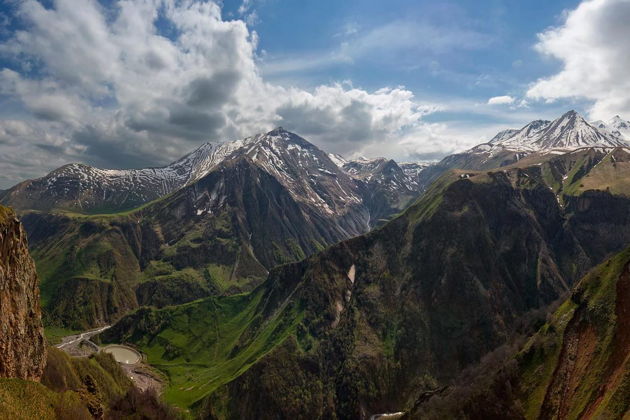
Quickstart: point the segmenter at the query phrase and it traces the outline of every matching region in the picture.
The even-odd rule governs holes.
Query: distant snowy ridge
[[[348,160],[338,157],[343,162],[342,169],[352,177],[370,184],[377,184],[382,187],[399,190],[417,191],[419,184],[419,174],[425,169],[433,163],[427,162],[412,162],[398,163],[393,160],[382,157],[372,158],[361,157],[352,160]]]
[[[630,121],[624,120],[618,114],[614,117],[606,122],[599,120],[600,121],[591,122],[591,124],[600,130],[608,132],[614,136],[630,142]]]
[[[472,153],[483,153],[494,154],[504,150],[529,153],[533,152],[570,151],[585,147],[629,147],[627,140],[630,136],[624,137],[619,129],[627,129],[630,134],[630,123],[624,121],[617,117],[607,124],[600,122],[590,124],[575,111],[570,111],[553,121],[535,120],[518,130],[512,129],[502,131],[487,143],[480,144],[468,151]]]
[[[55,188],[61,179],[72,179],[79,183],[83,191],[97,186],[136,191],[140,198],[151,199],[150,194],[137,191],[148,189],[160,196],[168,194],[202,178],[214,169],[220,163],[235,156],[246,155],[279,179],[288,187],[297,188],[285,161],[289,160],[299,167],[306,169],[308,177],[316,177],[323,174],[334,175],[340,170],[355,178],[385,162],[385,158],[368,159],[349,161],[339,155],[322,153],[315,146],[296,135],[285,130],[280,127],[267,133],[259,134],[243,139],[216,144],[205,143],[187,155],[171,164],[163,167],[138,169],[100,169],[83,164],[75,163],[62,166],[41,179],[51,188]],[[406,163],[400,166],[412,179],[429,164],[421,163]],[[340,197],[356,203],[357,197],[346,189],[340,188]],[[361,162],[362,170],[360,175],[356,170],[346,171],[345,167],[350,162]],[[313,191],[309,186],[302,185],[303,189],[308,190],[309,196]]]

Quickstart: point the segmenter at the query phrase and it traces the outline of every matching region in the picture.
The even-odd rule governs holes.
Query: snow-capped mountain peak
[[[534,141],[535,145],[542,149],[574,149],[582,147],[595,146],[623,146],[617,140],[606,133],[600,131],[591,125],[581,116],[573,110],[566,113],[543,129],[539,138]]]
[[[502,131],[486,144],[479,145],[469,151],[473,153],[488,153],[492,155],[504,150],[529,153],[534,152],[561,151],[568,151],[583,147],[628,147],[622,136],[612,133],[607,129],[608,125],[600,121],[591,124],[575,111],[571,110],[553,121],[541,120],[535,120],[518,130],[509,129]],[[619,118],[614,120],[618,126],[623,127],[624,121]]]
[[[351,178],[323,151],[303,138],[282,128],[278,127],[270,132],[253,136],[244,140],[244,146],[228,158],[245,155],[273,176],[289,190],[297,201],[301,201],[319,208],[327,214],[343,214],[348,206],[357,205],[361,202],[360,197],[355,193]]]
[[[526,125],[521,130],[504,130],[492,139],[490,143],[494,145],[499,145],[508,148],[514,148],[519,150],[525,148],[531,148],[533,144],[540,135],[540,133],[548,127],[551,123],[550,121],[542,120],[535,120]]]
[[[618,115],[615,115],[610,121],[609,119],[608,125],[612,127],[613,128],[623,128],[625,129],[630,128],[630,121],[625,120]]]

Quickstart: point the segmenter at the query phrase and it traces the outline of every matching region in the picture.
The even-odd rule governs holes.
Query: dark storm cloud
[[[182,106],[171,110],[169,116],[168,122],[179,128],[178,132],[185,137],[192,139],[202,139],[215,136],[218,131],[223,128],[226,122],[225,116],[220,112],[202,112],[186,106]]]
[[[306,103],[290,103],[278,109],[277,113],[280,117],[280,124],[304,135],[311,135],[321,137],[323,141],[336,143],[340,141],[339,132],[343,132],[342,138],[344,142],[365,142],[371,140],[374,133],[373,127],[372,110],[368,104],[357,100],[351,100],[349,104],[340,108],[326,107],[319,107],[314,104]]]
[[[168,163],[168,159],[164,160],[157,157],[158,149],[153,153],[137,150],[133,145],[136,139],[134,138],[133,133],[127,133],[123,128],[114,133],[104,132],[95,127],[90,126],[86,126],[82,130],[74,132],[73,139],[77,144],[85,146],[86,149],[84,154],[87,163],[98,167],[119,169],[126,168],[137,168],[155,166],[156,162],[160,165]],[[112,137],[118,137],[118,143],[112,143]]]
[[[184,94],[187,100],[188,105],[195,107],[214,108],[219,107],[226,103],[234,94],[235,89],[242,78],[241,73],[234,71],[224,71],[217,73],[210,77],[201,77],[194,80],[184,89]]]

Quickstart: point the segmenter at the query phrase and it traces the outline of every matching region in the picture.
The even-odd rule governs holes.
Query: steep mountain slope
[[[29,254],[25,233],[15,215],[10,209],[0,206],[0,312],[2,316],[2,324],[0,330],[0,377],[9,377],[33,380],[37,380],[41,377],[46,357],[39,299],[38,279],[34,264]]]
[[[545,155],[563,153],[581,148],[594,147],[614,148],[619,147],[628,147],[628,143],[623,138],[613,134],[606,129],[599,129],[588,123],[576,111],[570,111],[554,121],[537,120],[530,123],[519,130],[506,130],[499,133],[491,140],[464,152],[448,156],[438,163],[428,168],[420,174],[420,187],[425,188],[442,174],[451,169],[459,169],[482,170],[493,169],[513,164],[529,155],[533,155],[536,159]]]
[[[366,418],[375,413],[393,412],[412,406],[421,391],[444,385],[491,350],[509,340],[521,316],[558,298],[589,269],[630,242],[630,198],[604,190],[580,191],[580,181],[604,166],[614,171],[625,152],[619,148],[614,162],[608,151],[589,149],[526,166],[486,173],[451,173],[440,179],[427,194],[397,218],[369,234],[340,243],[301,262],[272,269],[267,281],[248,295],[207,299],[176,308],[143,309],[122,319],[106,334],[109,340],[134,342],[147,352],[150,362],[167,372],[172,382],[166,395],[170,402],[193,407],[213,418],[331,418]]]
[[[352,219],[346,219],[337,224],[309,206],[297,201],[277,180],[246,156],[222,162],[218,168],[197,182],[165,198],[128,215],[103,217],[72,217],[31,213],[25,215],[24,221],[30,233],[33,251],[42,277],[43,301],[48,323],[65,325],[80,329],[108,323],[141,304],[161,306],[188,301],[214,294],[229,294],[250,289],[265,277],[268,269],[278,264],[303,258],[326,245],[347,237],[348,232],[339,225],[352,229]]]
[[[444,393],[416,406],[406,417],[424,419],[461,418],[497,418],[501,416],[517,419],[567,419],[590,418],[622,419],[630,410],[630,329],[627,324],[630,311],[630,248],[626,250],[596,268],[581,280],[570,296],[533,337],[511,354],[484,364],[473,371],[470,378]]]
[[[348,230],[348,234],[357,234],[367,230],[366,219],[369,215],[364,207],[355,182],[330,159],[328,155],[304,139],[281,128],[278,128],[266,134],[255,136],[245,142],[244,154],[260,167],[272,176],[289,191],[294,200],[306,204],[324,216],[338,218],[343,228]]]

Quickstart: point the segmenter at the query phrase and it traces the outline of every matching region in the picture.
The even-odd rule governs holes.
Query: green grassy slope
[[[56,393],[39,383],[16,379],[0,379],[0,418],[20,420],[43,419],[60,419],[64,416],[71,416],[76,419],[88,419],[92,418],[86,406],[77,394],[72,392]]]
[[[578,284],[570,299],[556,312],[551,320],[525,347],[519,355],[521,370],[521,391],[527,418],[556,417],[566,419],[576,419],[586,417],[611,419],[620,418],[630,409],[630,334],[628,319],[630,312],[630,248],[595,269]]]
[[[41,281],[41,291],[46,325],[65,326],[75,329],[84,329],[110,322],[142,304],[163,305],[189,301],[213,294],[233,293],[243,288],[252,288],[258,277],[252,275],[252,270],[243,269],[235,273],[235,262],[240,259],[245,266],[246,257],[238,257],[239,245],[224,230],[225,217],[219,217],[208,222],[197,224],[178,240],[166,244],[158,235],[160,224],[148,218],[138,225],[137,218],[120,216],[79,218],[48,216],[42,221],[34,215],[25,215],[24,220],[32,229],[31,249]],[[41,232],[40,226],[51,219],[57,222],[50,236]],[[258,268],[259,277],[265,274],[264,268]]]
[[[146,353],[148,362],[166,374],[170,383],[164,395],[166,400],[182,407],[189,407],[222,385],[238,376],[290,335],[294,333],[302,318],[302,312],[294,305],[281,306],[271,314],[264,314],[263,307],[268,296],[261,288],[251,293],[224,297],[211,297],[192,303],[160,309],[143,308],[125,318],[103,336],[104,340],[132,342]]]

